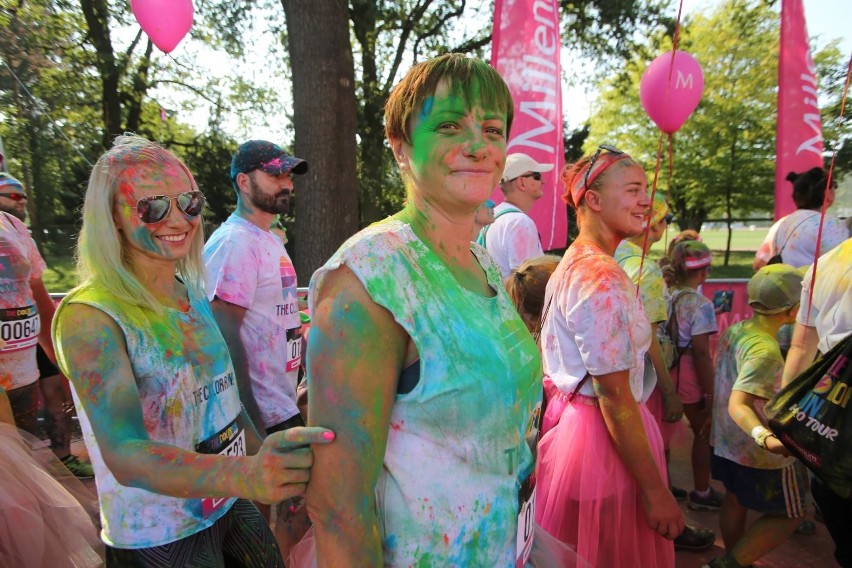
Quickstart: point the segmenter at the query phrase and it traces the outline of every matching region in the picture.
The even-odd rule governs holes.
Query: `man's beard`
[[[256,208],[267,213],[276,214],[285,214],[289,213],[292,190],[283,190],[274,195],[269,195],[263,192],[259,186],[254,181],[250,179],[250,203]],[[279,199],[284,196],[288,197],[283,200]]]
[[[0,211],[10,214],[14,216],[23,222],[26,222],[27,212],[25,207],[19,208],[12,207],[12,208],[0,205]]]

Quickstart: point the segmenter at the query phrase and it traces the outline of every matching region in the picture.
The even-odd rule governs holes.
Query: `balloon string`
[[[653,203],[656,192],[657,184],[661,163],[663,139],[664,134],[661,129],[658,145],[657,156],[652,184],[651,199],[651,206],[647,218],[642,247],[642,252],[640,260],[639,275],[637,279],[637,298],[640,294],[640,289],[644,266],[646,258],[646,251],[648,247],[649,236],[651,225],[653,218]]]
[[[815,249],[815,255],[811,278],[810,287],[808,298],[808,309],[806,315],[806,322],[810,322],[811,309],[819,259],[820,255],[821,241],[824,226],[824,222],[828,205],[827,195],[831,187],[834,167],[835,165],[837,151],[836,146],[832,151],[832,155],[828,172],[826,184],[821,211],[820,220]],[[850,81],[850,76],[852,76],[852,55],[850,58],[847,68],[847,73],[839,112],[838,122],[842,123],[844,112]]]
[[[639,295],[643,269],[646,257],[646,251],[648,244],[650,230],[653,217],[653,204],[656,192],[659,171],[662,157],[663,132],[661,128],[657,154],[656,163],[651,195],[651,206],[648,213],[644,234],[639,274],[637,281],[637,298]],[[679,31],[682,13],[683,4],[683,0],[680,0],[673,40],[672,56],[669,69],[668,80],[666,86],[665,101],[668,102],[668,97],[679,38]],[[673,164],[673,158],[670,158],[670,163]],[[674,169],[672,164],[669,169]]]

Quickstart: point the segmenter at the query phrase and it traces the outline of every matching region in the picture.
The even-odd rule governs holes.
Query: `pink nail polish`
[[[327,431],[322,434],[322,438],[326,440],[331,441],[335,439],[335,433],[331,431]]]

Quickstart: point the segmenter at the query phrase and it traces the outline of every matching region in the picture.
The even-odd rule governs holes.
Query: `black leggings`
[[[111,568],[283,568],[284,564],[276,540],[267,523],[252,503],[246,500],[238,499],[229,511],[209,528],[188,537],[165,545],[140,549],[119,549],[106,546],[106,567]]]

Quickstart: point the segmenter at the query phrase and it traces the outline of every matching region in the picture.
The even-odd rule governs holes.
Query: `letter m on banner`
[[[529,214],[536,222],[544,251],[564,247],[567,239],[567,209],[561,198],[562,189],[559,177],[564,161],[563,121],[562,117],[559,14],[557,0],[496,0],[495,6],[491,63],[507,83],[514,100],[514,118],[508,145],[508,153],[524,153],[541,163],[554,163],[554,170],[543,175],[543,197],[535,202]],[[503,199],[502,193],[496,188],[493,197],[496,203]]]
[[[783,0],[782,4],[779,55],[779,69],[777,133],[776,147],[775,200],[774,216],[776,220],[794,211],[796,207],[792,200],[792,186],[785,178],[790,171],[802,172],[814,167],[823,167],[823,138],[817,96],[817,80],[809,46],[802,0]]]

